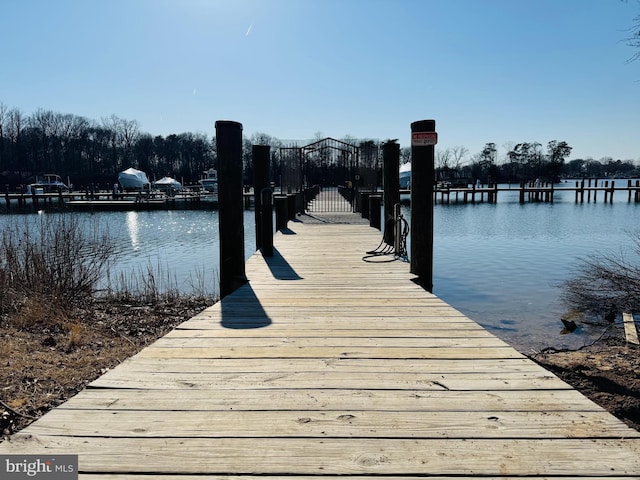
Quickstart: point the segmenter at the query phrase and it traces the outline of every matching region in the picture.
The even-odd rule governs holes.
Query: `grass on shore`
[[[0,386],[0,430],[5,438],[72,396],[93,380],[215,302],[215,295],[207,292],[203,273],[196,273],[191,295],[181,294],[170,275],[150,266],[114,279],[107,276],[115,251],[107,231],[97,225],[86,225],[79,215],[65,214],[61,215],[18,216],[3,231],[0,237]],[[105,277],[107,286],[98,292],[98,286]]]

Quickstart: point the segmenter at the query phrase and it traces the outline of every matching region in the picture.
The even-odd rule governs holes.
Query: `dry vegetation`
[[[535,361],[630,426],[640,431],[640,349],[637,345],[629,344],[621,335],[612,335],[578,350],[561,350],[549,349],[529,356]]]
[[[84,307],[68,312],[35,301],[26,303],[18,316],[3,316],[0,326],[0,428],[3,438],[24,427],[43,414],[77,393],[93,380],[208,306],[205,299],[184,300],[167,303],[162,301],[152,304],[133,304],[114,301],[94,300]]]
[[[141,270],[136,280],[120,279],[121,284],[97,295],[96,286],[110,264],[114,251],[108,235],[100,226],[83,224],[77,216],[64,214],[55,216],[19,217],[3,230],[0,240],[0,427],[3,436],[13,433],[83,389],[88,383],[214,302],[213,296],[201,293],[184,297],[171,290],[161,293],[153,270]]]
[[[629,236],[632,244],[632,248],[611,254],[595,254],[583,260],[577,267],[577,272],[567,281],[562,286],[562,299],[567,306],[571,315],[604,317],[625,312],[640,312],[640,232],[630,232]]]

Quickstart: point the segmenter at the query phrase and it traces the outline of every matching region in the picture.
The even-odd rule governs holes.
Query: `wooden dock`
[[[554,376],[415,283],[406,263],[386,256],[363,258],[380,243],[381,232],[363,225],[304,222],[289,222],[289,228],[275,236],[275,257],[252,256],[246,266],[250,282],[90,384],[88,388],[0,445],[0,454],[79,454],[80,478],[96,480],[135,479],[260,479],[337,480],[338,476],[368,480],[384,477],[395,480],[442,479],[640,479],[640,435]]]
[[[171,195],[159,191],[155,191],[149,194],[145,193],[116,193],[108,191],[90,192],[75,191],[69,192],[28,194],[6,193],[1,196],[4,202],[0,201],[0,211],[13,212],[35,211],[40,209],[47,210],[100,211],[129,211],[195,209],[217,207],[218,203],[217,194],[213,194],[203,191],[186,191]],[[244,194],[244,201],[247,208],[251,205],[253,195],[250,191]]]
[[[518,185],[504,187],[497,184],[487,185],[469,185],[465,187],[448,187],[439,185],[435,187],[434,198],[437,202],[439,195],[441,204],[452,202],[452,197],[455,202],[469,203],[484,202],[486,197],[487,203],[498,203],[498,192],[518,193],[519,202],[546,202],[553,203],[557,193],[562,194],[569,193],[575,195],[575,203],[597,202],[599,194],[604,203],[612,203],[616,192],[627,193],[627,202],[640,203],[640,180],[626,180],[627,186],[616,186],[615,180],[585,179],[575,182],[575,187],[567,183],[557,185],[550,183],[522,182]]]

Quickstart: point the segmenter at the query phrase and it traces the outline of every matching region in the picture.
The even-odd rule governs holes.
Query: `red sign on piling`
[[[413,132],[411,139],[411,146],[428,146],[437,144],[437,132]]]

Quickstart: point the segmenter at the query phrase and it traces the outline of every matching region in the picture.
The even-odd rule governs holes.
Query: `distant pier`
[[[133,192],[117,193],[106,191],[91,192],[87,191],[75,191],[71,192],[25,194],[19,193],[6,193],[0,196],[0,208],[6,212],[18,212],[42,210],[104,211],[184,210],[216,208],[218,204],[217,194],[201,191],[184,191],[171,196],[161,192],[141,193]],[[253,202],[253,190],[247,190],[244,194],[245,205],[248,209]]]
[[[583,179],[571,186],[567,183],[563,184],[532,182],[522,182],[518,185],[505,187],[497,184],[479,185],[472,185],[465,187],[452,187],[436,186],[434,193],[436,201],[443,204],[454,202],[471,203],[482,202],[497,203],[499,192],[518,192],[519,203],[534,202],[546,202],[553,203],[556,193],[573,193],[575,197],[575,203],[597,202],[600,197],[604,203],[612,203],[616,191],[627,195],[628,202],[640,203],[640,180],[623,180],[619,183],[627,182],[625,186],[616,185],[615,180]]]

